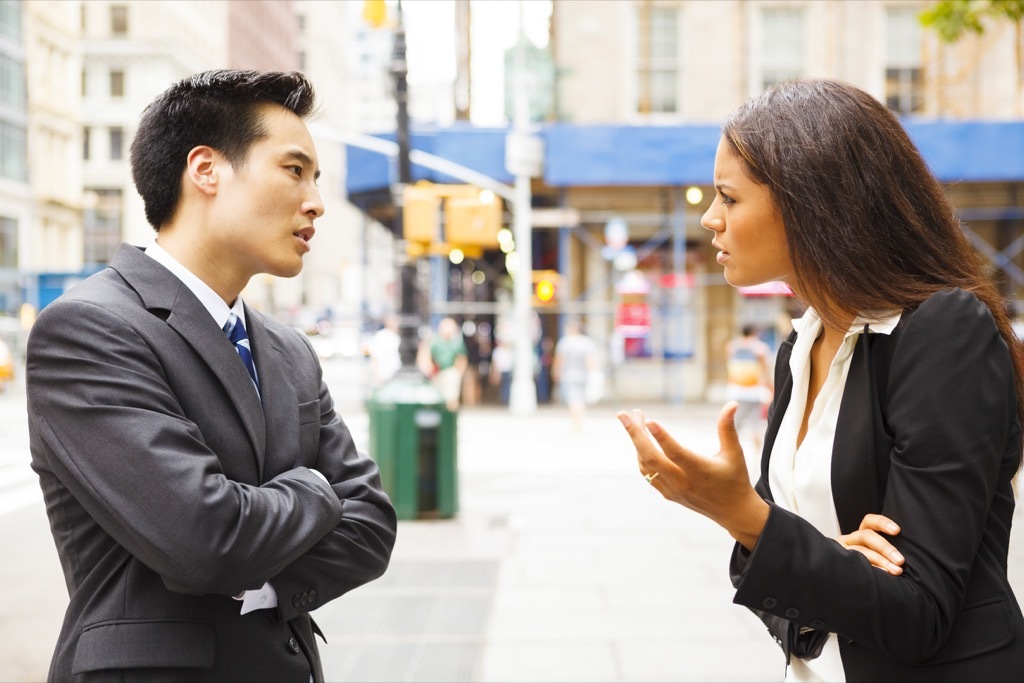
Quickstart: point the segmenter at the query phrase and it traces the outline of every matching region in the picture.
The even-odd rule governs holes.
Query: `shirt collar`
[[[853,334],[862,332],[866,324],[870,333],[891,334],[899,322],[902,315],[901,311],[894,312],[872,313],[862,313],[855,318],[846,334],[847,337]],[[800,335],[809,330],[817,331],[821,323],[820,317],[813,308],[809,308],[801,318],[793,319],[792,324],[795,331]]]
[[[184,266],[160,245],[154,241],[150,246],[146,248],[145,253],[166,268],[180,280],[196,296],[213,318],[217,325],[223,329],[228,320],[230,313],[234,313],[244,326],[247,326],[244,313],[244,308],[241,296],[237,297],[233,306],[229,307],[219,295],[208,285]]]

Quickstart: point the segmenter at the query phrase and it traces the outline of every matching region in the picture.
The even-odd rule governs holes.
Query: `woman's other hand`
[[[853,533],[839,536],[836,540],[844,547],[862,553],[872,565],[895,576],[902,574],[904,558],[882,533],[893,537],[900,532],[899,526],[887,517],[879,514],[868,514],[863,519],[858,530]]]
[[[728,402],[721,411],[718,421],[720,452],[710,457],[699,455],[681,446],[656,421],[645,421],[641,410],[619,412],[617,416],[630,436],[636,449],[640,472],[665,498],[698,512],[725,528],[737,541],[752,551],[768,518],[769,506],[751,486],[746,464],[734,423],[737,402]]]

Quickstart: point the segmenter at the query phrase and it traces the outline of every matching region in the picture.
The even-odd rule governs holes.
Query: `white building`
[[[26,54],[23,21],[23,4],[15,0],[3,0],[0,4],[0,313],[15,313],[21,302],[20,288],[21,278],[19,270],[23,262],[33,218],[31,197],[27,183],[27,106],[25,62]]]
[[[77,272],[83,266],[82,201],[82,130],[80,119],[82,65],[79,41],[80,3],[57,0],[34,0],[24,3],[26,63],[28,80],[28,166],[34,212],[31,223],[21,236],[20,268],[28,272]]]
[[[228,62],[228,3],[198,0],[158,1],[91,0],[80,4],[83,59],[81,79],[85,209],[84,230],[84,262],[87,267],[107,264],[122,241],[143,245],[153,240],[153,229],[145,218],[142,201],[132,184],[128,152],[142,110],[172,83],[199,71],[226,66]]]

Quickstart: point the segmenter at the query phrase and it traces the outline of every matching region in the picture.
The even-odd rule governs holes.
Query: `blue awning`
[[[674,186],[711,183],[715,152],[720,134],[718,125],[640,126],[582,125],[557,123],[546,126],[539,132],[545,142],[544,182],[551,187],[606,186]],[[946,121],[909,121],[904,124],[932,170],[942,182],[1024,182],[1024,122]],[[448,159],[508,184],[514,179],[504,168],[505,129],[458,126],[411,132],[411,147]],[[395,163],[378,153],[348,145],[346,187],[350,194],[389,187]],[[413,178],[445,183],[460,181],[414,165]],[[394,140],[393,133],[379,137]]]

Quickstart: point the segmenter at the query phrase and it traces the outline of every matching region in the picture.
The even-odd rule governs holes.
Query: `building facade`
[[[853,82],[886,103],[923,136],[939,128],[930,124],[956,120],[977,131],[1024,118],[1020,28],[1011,22],[991,22],[983,33],[949,45],[919,23],[918,14],[930,3],[913,0],[813,0],[713,0],[554,0],[551,43],[558,76],[555,96],[559,120],[579,127],[672,127],[683,145],[713,142],[701,126],[718,126],[727,113],[774,82],[801,77],[831,77]],[[552,184],[549,173],[537,193],[580,212],[580,222],[552,247],[563,268],[573,273],[569,285],[577,310],[590,309],[590,331],[606,341],[621,400],[642,399],[656,386],[663,399],[720,398],[725,378],[724,345],[743,323],[758,324],[769,342],[778,342],[799,307],[789,297],[743,294],[725,284],[699,219],[713,197],[708,167],[706,179],[679,185],[679,173],[651,167],[648,181],[635,177],[620,186],[612,179],[593,180],[582,174]],[[946,159],[966,169],[948,169],[949,193],[964,220],[966,230],[1012,302],[1024,297],[1020,236],[1024,211],[1020,201],[1021,177],[987,177],[967,171],[971,158]],[[619,273],[599,252],[611,217],[626,219],[630,246],[640,257],[634,270]],[[584,305],[596,299],[614,303],[610,306]]]
[[[80,3],[55,0],[39,0],[24,3],[25,18],[26,71],[28,79],[28,137],[27,156],[33,211],[31,226],[24,233],[19,267],[26,272],[79,272],[83,265],[83,175],[81,111],[81,85],[82,63],[79,39]],[[37,307],[39,302],[27,302]]]
[[[20,267],[28,255],[33,209],[28,182],[27,151],[28,123],[28,106],[26,72],[26,49],[24,19],[24,4],[18,0],[5,0],[0,3],[0,313],[15,314],[21,305],[20,286],[21,282]]]

